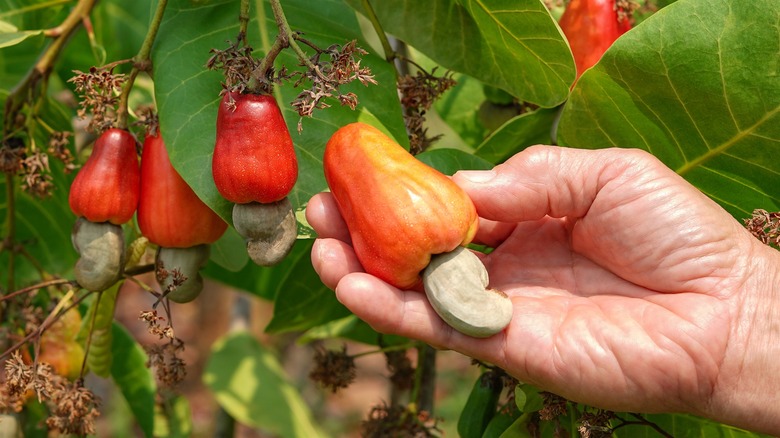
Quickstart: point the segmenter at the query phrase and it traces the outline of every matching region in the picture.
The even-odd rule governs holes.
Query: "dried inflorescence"
[[[80,118],[85,119],[91,112],[91,118],[86,128],[88,132],[100,132],[114,125],[116,118],[116,106],[118,102],[118,98],[125,80],[125,74],[113,73],[114,66],[106,68],[91,67],[88,73],[75,70],[76,75],[67,81],[75,84],[75,89],[81,96],[79,109],[77,113]]]
[[[389,351],[385,352],[387,367],[391,373],[390,380],[395,388],[402,390],[407,390],[412,388],[414,381],[415,373],[415,369],[407,355],[406,349],[401,351]]]
[[[23,407],[29,391],[33,391],[40,402],[45,402],[50,409],[50,417],[45,421],[48,427],[64,434],[75,434],[81,436],[95,433],[95,420],[100,414],[98,410],[99,401],[91,391],[83,386],[83,382],[79,380],[72,382],[62,376],[55,374],[51,366],[45,363],[40,363],[32,365],[25,363],[18,349],[5,364],[5,377],[0,394],[0,409],[9,409],[19,413]]]
[[[52,395],[50,401],[51,415],[46,421],[47,426],[63,433],[72,434],[83,436],[95,433],[95,420],[100,414],[98,410],[99,401],[91,391],[83,386],[82,381],[78,380],[72,383],[67,383]]]
[[[65,174],[73,172],[77,167],[74,162],[74,155],[68,147],[70,140],[74,133],[67,131],[56,131],[51,134],[49,141],[48,153],[65,164],[64,170]]]
[[[156,264],[156,278],[159,284],[167,284],[166,289],[162,292],[162,296],[165,297],[174,291],[186,281],[189,278],[183,274],[177,267],[169,271],[165,267],[163,261],[158,261]],[[167,283],[167,281],[170,277],[171,281]]]
[[[559,416],[567,414],[567,405],[568,401],[564,398],[552,393],[546,392],[540,392],[543,402],[543,406],[539,413],[541,420],[548,421],[554,420]]]
[[[611,420],[615,418],[615,414],[611,411],[599,410],[596,412],[584,412],[578,421],[580,424],[578,430],[582,438],[607,438],[613,436],[613,429],[611,425]]]
[[[372,407],[367,419],[361,423],[361,437],[368,438],[391,437],[428,438],[442,436],[441,430],[437,427],[437,421],[424,411],[414,412],[406,406],[394,405],[390,406],[383,404]]]
[[[635,1],[629,0],[616,0],[615,5],[615,9],[617,13],[619,23],[626,21],[633,22],[633,12],[643,6]],[[646,1],[642,3],[650,3]]]
[[[780,249],[780,212],[771,212],[761,209],[755,209],[752,214],[752,217],[744,220],[745,228],[764,244]]]
[[[311,81],[311,86],[298,94],[292,105],[301,117],[312,116],[314,110],[330,107],[324,100],[328,98],[336,98],[343,106],[347,106],[354,110],[358,103],[357,95],[351,92],[344,93],[340,91],[340,87],[356,80],[365,86],[377,83],[370,69],[361,65],[360,58],[368,52],[357,46],[354,40],[342,46],[333,45],[322,51],[310,43],[306,42],[318,52],[311,59],[314,68],[309,68],[305,71],[292,73],[289,77],[300,76],[295,85],[296,87],[307,81]],[[297,129],[301,130],[300,120]]]
[[[410,141],[411,153],[415,155],[423,151],[440,137],[431,137],[427,136],[427,130],[424,126],[426,112],[430,109],[434,102],[445,92],[456,84],[450,71],[441,76],[435,76],[435,69],[430,73],[423,71],[418,71],[416,75],[405,75],[398,78],[397,87],[401,95],[401,102],[405,110],[404,118]]]
[[[145,349],[148,356],[147,367],[154,369],[157,381],[164,387],[170,388],[174,387],[184,380],[187,374],[186,364],[179,354],[184,350],[184,342],[177,338],[173,338],[168,343],[145,346]]]
[[[223,93],[231,92],[238,93],[243,92],[251,81],[252,73],[258,65],[258,61],[252,57],[253,48],[247,45],[242,45],[243,40],[239,40],[231,44],[226,50],[211,49],[212,55],[206,63],[206,67],[211,70],[220,70],[224,73]]]
[[[329,389],[334,393],[340,389],[348,387],[356,378],[356,369],[353,357],[347,354],[345,345],[341,351],[328,350],[323,348],[318,348],[315,352],[314,360],[315,364],[315,368],[310,372],[309,377],[314,381]]]
[[[149,333],[156,336],[160,339],[166,338],[171,340],[175,338],[172,326],[168,324],[162,325],[159,322],[166,321],[166,317],[159,316],[156,310],[140,311],[139,319],[147,323],[147,329]]]
[[[49,196],[53,187],[52,179],[48,159],[48,155],[39,151],[36,151],[23,160],[23,176],[22,189],[28,193],[39,198],[45,198]]]

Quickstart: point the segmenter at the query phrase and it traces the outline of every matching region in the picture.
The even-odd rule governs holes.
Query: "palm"
[[[573,251],[572,242],[578,242],[577,225],[571,234],[564,220],[546,219],[519,225],[510,237],[484,260],[490,271],[492,287],[502,290],[515,300],[515,315],[504,340],[497,342],[503,347],[485,359],[495,362],[511,372],[559,394],[581,401],[598,400],[600,405],[627,411],[655,406],[659,409],[671,409],[672,393],[693,398],[707,392],[717,376],[717,364],[723,355],[729,324],[720,320],[724,304],[715,297],[693,292],[664,293],[649,289],[623,279],[610,269],[608,257],[601,257],[603,266],[590,259],[589,254]],[[615,266],[620,266],[627,254],[616,254]],[[487,351],[474,344],[475,353]],[[598,247],[590,252],[604,254]]]

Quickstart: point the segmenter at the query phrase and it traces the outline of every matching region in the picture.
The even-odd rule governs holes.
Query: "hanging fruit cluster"
[[[216,140],[212,162],[212,171],[215,184],[220,194],[229,201],[235,203],[232,214],[233,224],[238,233],[246,239],[248,255],[256,264],[269,267],[279,262],[290,252],[297,236],[297,222],[288,195],[297,180],[298,171],[297,160],[292,140],[276,100],[269,94],[237,93],[225,92],[218,108]]]
[[[76,280],[83,287],[92,291],[103,291],[115,283],[121,277],[124,265],[124,235],[121,225],[130,220],[135,212],[138,204],[140,183],[140,170],[136,152],[136,141],[129,131],[115,128],[111,128],[102,133],[95,142],[91,155],[75,178],[69,193],[69,204],[71,209],[78,217],[72,232],[72,239],[74,246],[80,257],[74,269]]]

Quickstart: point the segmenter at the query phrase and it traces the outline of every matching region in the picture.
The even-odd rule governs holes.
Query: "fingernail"
[[[457,176],[466,180],[473,183],[485,183],[493,179],[496,175],[495,171],[491,170],[485,171],[460,171],[456,173]]]

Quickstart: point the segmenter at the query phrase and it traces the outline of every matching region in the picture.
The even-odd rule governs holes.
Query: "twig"
[[[62,279],[60,278],[46,281],[17,290],[2,297],[0,297],[0,301],[4,301],[25,293],[27,293],[43,288],[53,286],[64,285],[68,284],[75,287],[79,285],[74,280]]]
[[[618,429],[618,428],[630,425],[636,425],[649,426],[661,435],[667,438],[674,438],[673,435],[665,431],[658,425],[646,419],[640,415],[635,413],[628,414],[636,419],[636,421],[625,420],[619,417],[617,418],[622,422],[611,429],[614,431]]]
[[[386,34],[383,29],[379,20],[369,0],[362,0],[362,5],[367,17],[371,23],[382,45],[386,61],[392,63],[397,58],[397,54],[393,49]]]
[[[119,105],[117,112],[117,127],[122,129],[127,128],[128,106],[129,95],[136,78],[141,71],[147,72],[151,71],[151,62],[150,58],[151,50],[164,15],[168,0],[158,0],[158,4],[146,35],[138,54],[133,59],[133,67],[124,85],[120,96]]]

